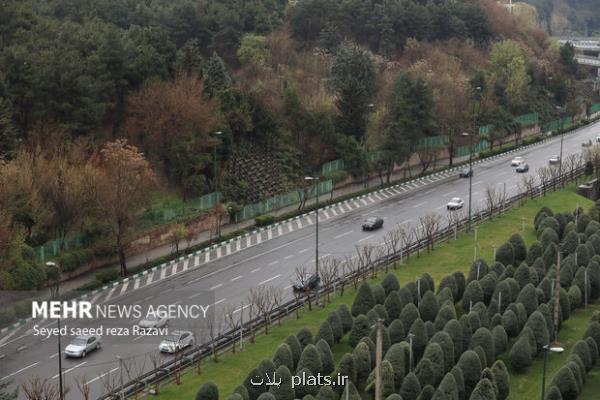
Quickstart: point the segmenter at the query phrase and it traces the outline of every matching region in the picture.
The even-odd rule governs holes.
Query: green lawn
[[[203,366],[202,374],[198,376],[195,369],[183,375],[181,385],[168,384],[162,387],[158,398],[173,400],[188,400],[193,399],[200,385],[207,381],[214,381],[220,389],[221,398],[226,398],[237,385],[242,383],[249,371],[265,358],[270,358],[279,344],[290,334],[294,334],[302,327],[306,326],[315,331],[330,311],[342,303],[351,304],[355,293],[352,289],[346,291],[343,297],[338,297],[329,305],[323,309],[302,312],[300,320],[292,317],[282,323],[282,327],[274,327],[268,336],[258,336],[255,344],[247,344],[242,355],[227,353],[220,356],[218,364],[208,360]],[[541,206],[545,205],[556,211],[569,211],[575,208],[576,203],[585,208],[594,203],[579,196],[571,188],[561,192],[553,193],[543,198],[530,201],[523,207],[509,211],[504,215],[482,225],[478,228],[477,255],[491,261],[494,245],[499,246],[515,232],[521,232],[523,220],[525,222],[524,238],[528,244],[535,239],[532,222],[534,216]],[[467,272],[473,259],[473,234],[461,234],[457,240],[440,244],[433,253],[423,254],[418,258],[413,255],[408,264],[400,266],[395,272],[402,284],[415,279],[424,272],[428,272],[437,283],[443,276],[458,270]],[[350,347],[343,341],[332,349],[337,361]],[[565,325],[563,335],[568,336],[569,325]],[[573,322],[579,317],[580,312],[573,315]],[[534,375],[536,365],[532,366],[530,375]],[[513,400],[526,398],[512,396]],[[558,361],[552,360],[554,367]]]

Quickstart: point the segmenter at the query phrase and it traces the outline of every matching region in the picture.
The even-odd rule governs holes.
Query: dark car
[[[315,274],[309,276],[307,275],[303,277],[298,279],[292,286],[295,292],[303,292],[313,290],[319,287],[320,281],[320,277]]]
[[[529,168],[528,164],[524,163],[522,163],[516,168],[516,172],[519,173],[529,172]]]
[[[459,177],[465,177],[465,178],[469,177],[473,175],[473,170],[469,168],[464,168],[466,169],[461,170],[459,174]]]
[[[363,231],[364,230],[373,230],[381,228],[383,225],[383,219],[379,217],[368,217],[364,222],[362,226]]]

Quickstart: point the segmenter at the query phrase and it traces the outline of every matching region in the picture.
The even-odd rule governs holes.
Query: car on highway
[[[560,162],[560,156],[555,154],[556,155],[552,155],[549,159],[549,163],[552,164],[556,164]]]
[[[511,166],[515,167],[520,165],[520,164],[524,162],[524,158],[519,156],[515,156],[511,161]]]
[[[320,277],[315,274],[310,275],[308,274],[304,274],[295,281],[292,286],[294,292],[304,292],[313,290],[319,287],[320,283]]]
[[[74,338],[68,346],[66,347],[64,352],[66,357],[74,357],[83,358],[90,352],[94,350],[100,349],[101,345],[101,337],[97,335],[81,335]]]
[[[368,218],[363,222],[362,226],[362,230],[373,230],[381,228],[383,226],[384,220],[380,217],[373,216]]]
[[[597,136],[596,138],[596,142],[599,143],[600,143],[600,136]]]
[[[456,210],[461,209],[464,205],[464,200],[458,197],[453,197],[447,204],[447,210]]]
[[[164,314],[160,315],[155,313],[151,313],[137,323],[138,327],[142,329],[147,329],[149,330],[163,327],[168,326],[169,321]]]
[[[526,163],[522,163],[515,169],[517,173],[524,173],[529,171],[529,165]]]
[[[173,331],[160,342],[159,347],[159,352],[169,353],[173,354],[182,350],[186,348],[194,345],[195,341],[193,333],[189,331]]]
[[[472,176],[473,176],[473,170],[467,167],[467,168],[462,169],[459,174],[459,177],[463,177],[466,178]]]
[[[591,147],[592,145],[592,140],[590,139],[589,141],[583,142],[582,143],[582,147]]]

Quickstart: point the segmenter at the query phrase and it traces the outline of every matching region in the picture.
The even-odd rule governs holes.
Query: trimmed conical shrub
[[[578,340],[575,344],[572,349],[572,354],[576,354],[580,357],[584,364],[585,369],[584,373],[590,371],[592,367],[592,360],[589,347],[586,341],[582,340]]]
[[[515,265],[515,253],[513,245],[509,242],[503,244],[497,249],[496,254],[496,260],[506,266],[511,265]]]
[[[420,316],[424,321],[434,321],[436,317],[439,310],[439,305],[436,297],[433,292],[427,291],[423,296],[420,302],[418,307]]]
[[[471,281],[467,286],[463,295],[462,301],[463,305],[463,309],[468,312],[471,306],[475,305],[475,304],[484,300],[483,291],[479,282],[480,281]]]
[[[447,373],[442,380],[433,397],[432,400],[459,400],[459,395],[457,386],[456,381],[452,373]]]
[[[485,378],[478,382],[471,395],[469,400],[496,400],[496,397],[493,383],[489,379]]]
[[[376,304],[374,295],[371,286],[365,281],[360,287],[352,305],[351,312],[352,316],[356,317],[362,314],[366,315]]]
[[[518,372],[522,371],[526,368],[531,365],[532,361],[531,357],[532,351],[528,340],[525,336],[521,336],[516,342],[511,349],[509,357],[511,365],[514,370]]]
[[[403,305],[399,295],[397,291],[392,291],[387,297],[384,304],[388,317],[392,320],[399,318],[403,307]]]
[[[412,372],[407,374],[403,381],[399,392],[403,400],[416,400],[419,395],[421,391],[421,385],[416,375]]]
[[[218,388],[214,382],[210,381],[203,384],[200,388],[196,395],[196,400],[219,400],[219,393]]]
[[[405,305],[399,317],[402,322],[405,329],[410,329],[413,323],[417,319],[421,317],[417,308],[413,303],[408,303],[410,304]]]
[[[463,338],[462,327],[458,320],[450,320],[444,327],[444,332],[448,333],[448,334],[452,339],[454,346],[454,352],[455,356],[454,361],[455,363],[463,350]],[[470,336],[469,339],[470,342]]]
[[[313,343],[313,337],[311,331],[307,327],[303,327],[297,332],[296,336],[299,342],[303,349],[308,345]]]
[[[341,320],[338,313],[336,311],[332,311],[328,316],[327,320],[331,328],[333,335],[335,343],[339,343],[339,342],[342,337],[344,333]]]
[[[354,383],[356,382],[356,372],[355,363],[354,359],[350,353],[344,354],[332,376],[337,376],[339,375],[348,377],[348,380]],[[343,388],[342,386],[333,386],[334,390],[339,394]]]
[[[297,370],[299,371],[304,369],[308,370],[315,375],[323,371],[323,367],[321,357],[319,351],[315,345],[309,343],[304,349],[299,360]]]
[[[431,381],[426,381],[425,379],[421,379],[421,375],[418,371],[418,366],[415,372],[420,382],[433,385],[433,386],[437,386],[442,378],[445,372],[445,367],[444,356],[443,351],[441,347],[438,343],[430,343],[426,348],[422,359],[419,364],[426,360],[430,360],[430,367],[433,374]]]
[[[353,322],[353,318],[351,313],[347,306],[348,305],[342,304],[338,306],[337,311],[341,321],[344,334],[348,332],[352,329]]]
[[[289,369],[286,366],[282,365],[277,368],[275,373],[276,377],[281,380],[280,385],[274,385],[269,388],[269,392],[274,396],[276,400],[295,400],[295,391],[292,385],[292,375]]]
[[[334,345],[335,341],[331,327],[328,321],[324,321],[320,326],[318,331],[313,340],[316,344],[319,340],[324,340],[330,347]]]
[[[359,393],[352,381],[348,381],[345,386],[342,394],[341,398],[348,400],[362,400],[362,398]]]
[[[497,400],[505,400],[510,393],[510,387],[509,374],[505,364],[502,360],[497,360],[492,366],[491,371],[492,369],[493,379],[495,384],[498,390]]]
[[[430,344],[435,343],[439,344],[443,352],[444,360],[444,372],[449,372],[455,362],[455,358],[454,343],[451,337],[447,332],[443,331],[438,331],[430,340]]]
[[[290,335],[286,338],[285,343],[289,346],[292,353],[293,363],[294,370],[300,358],[300,356],[302,352],[302,346],[297,337],[297,336],[293,335]]]
[[[392,344],[401,342],[405,337],[405,330],[401,320],[399,319],[394,319],[388,328],[388,331],[390,339],[390,343]]]
[[[525,242],[520,234],[516,233],[509,238],[509,241],[512,245],[514,252],[515,263],[519,263],[526,260],[527,250]]]
[[[381,285],[385,291],[386,295],[389,295],[393,291],[397,291],[400,289],[400,285],[398,280],[395,274],[391,273],[388,273],[384,278],[381,284]]]
[[[350,335],[348,339],[348,343],[351,347],[355,347],[362,338],[369,335],[370,329],[370,325],[365,315],[361,314],[354,319],[353,326],[350,332]]]
[[[354,359],[354,363],[356,370],[356,385],[359,390],[362,390],[365,386],[368,377],[371,371],[372,362],[370,350],[368,345],[361,341],[353,350],[352,355]]]
[[[409,357],[405,350],[405,347],[400,344],[401,343],[396,343],[391,346],[389,350],[385,353],[384,360],[387,360],[391,365],[393,369],[394,373],[394,380],[397,391],[399,389],[406,373],[407,373],[407,366],[409,361]]]
[[[571,370],[568,367],[564,366],[558,370],[558,371],[553,377],[551,382],[551,386],[555,386],[559,391],[563,399],[564,400],[576,400],[579,394],[577,383],[573,374]]]
[[[372,290],[374,301],[375,299],[375,304],[379,304],[383,305],[384,302],[386,297],[386,293],[383,287],[380,284],[376,284],[372,286]]]
[[[535,338],[536,346],[536,354],[540,353],[545,345],[547,345],[550,341],[550,334],[547,328],[546,321],[544,317],[539,311],[534,311],[536,312],[532,313],[524,327],[531,329]]]
[[[293,358],[292,351],[289,345],[284,342],[278,346],[275,353],[273,357],[273,362],[277,368],[282,365],[287,367],[288,369],[293,370],[294,368],[294,363]]]
[[[508,336],[505,330],[502,325],[496,325],[492,330],[492,334],[494,342],[494,347],[496,352],[496,356],[497,356],[506,351],[508,347]]]
[[[456,311],[453,305],[447,304],[440,308],[434,322],[434,326],[436,331],[442,330],[447,323],[449,321],[457,318]]]
[[[424,322],[419,318],[412,323],[409,333],[414,334],[413,341],[413,352],[416,359],[420,358],[424,351],[427,343],[428,339]]]
[[[482,365],[479,357],[475,351],[471,350],[467,350],[461,355],[457,364],[457,367],[460,368],[463,374],[465,389],[465,397],[468,398],[473,390],[477,384],[479,380],[482,369]]]
[[[337,396],[333,390],[330,386],[322,386],[319,390],[319,391],[316,397],[316,400],[337,400]]]
[[[322,363],[322,369],[324,374],[328,374],[332,373],[335,367],[333,355],[330,347],[327,342],[322,339],[317,342],[316,346],[319,351]]]
[[[480,328],[472,334],[470,347],[474,350],[477,346],[481,346],[485,353],[488,366],[491,366],[491,364],[495,358],[495,352],[494,341],[491,332],[486,328]]]

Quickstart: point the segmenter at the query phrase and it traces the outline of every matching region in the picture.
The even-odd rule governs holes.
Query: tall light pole
[[[214,159],[213,161],[214,165],[214,175],[215,199],[215,212],[219,202],[219,190],[217,170],[217,149],[218,143],[216,143],[213,149],[213,153]],[[216,230],[217,239],[221,238],[220,237],[220,227],[219,216],[215,214],[215,218],[217,218],[216,225],[217,229]],[[213,134],[218,138],[222,133],[222,131],[217,131]]]
[[[472,181],[473,171],[472,167],[473,145],[473,138],[474,134],[467,133],[463,131],[462,136],[469,136],[469,194],[468,217],[468,231],[472,230],[471,229],[472,211]]]
[[[120,367],[119,366],[120,372],[120,398],[121,400],[125,400],[124,389],[123,369],[123,360],[121,356],[117,354],[116,358],[118,359]]]
[[[363,142],[363,151],[364,155],[363,170],[363,184],[364,188],[368,188],[368,160],[367,143],[367,139],[366,130],[365,132]],[[373,103],[369,103],[368,105],[367,103],[368,113],[370,113],[372,111],[375,105]],[[368,122],[368,114],[367,115],[367,124]]]
[[[409,372],[412,372],[413,364],[413,339],[415,335],[413,333],[409,333],[407,336],[409,340]]]
[[[562,167],[563,161],[562,157],[563,151],[563,141],[564,137],[563,126],[563,121],[562,108],[559,106],[556,107],[557,111],[557,114],[559,118],[559,126],[561,138],[560,145],[559,166],[559,176],[562,177]]]
[[[319,209],[319,199],[320,195],[319,186],[320,178],[313,176],[306,176],[304,179],[311,182],[314,181],[316,182],[316,203],[315,214],[316,222],[315,227],[316,225],[315,240],[315,273],[318,281],[320,277],[319,274],[319,213],[318,215]],[[317,290],[317,297],[318,295],[318,288]]]
[[[58,332],[57,336],[58,356],[58,365],[59,371],[58,375],[59,379],[59,400],[64,400],[63,372],[62,365],[61,325],[61,320],[60,315],[57,319],[57,326]],[[56,274],[56,286],[54,290],[54,296],[52,296],[56,302],[59,300],[60,276],[60,268],[55,262],[49,261],[46,262],[46,266],[55,270]]]
[[[541,400],[545,400],[545,387],[547,368],[547,363],[548,353],[551,352],[560,354],[565,350],[559,343],[553,343],[548,345],[543,346],[544,356],[543,372],[542,381],[541,396]]]

